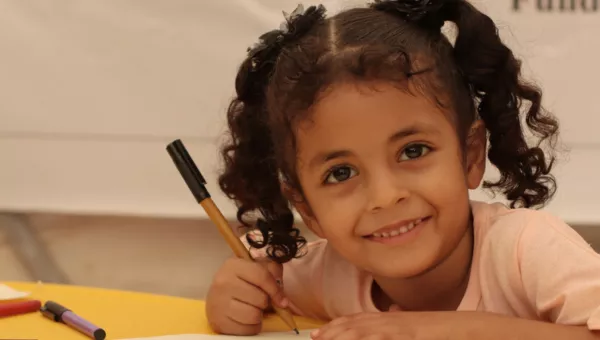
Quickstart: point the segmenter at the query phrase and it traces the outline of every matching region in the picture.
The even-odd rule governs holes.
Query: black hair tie
[[[278,29],[270,31],[260,36],[258,42],[247,49],[248,57],[252,60],[251,71],[256,71],[261,68],[262,64],[266,61],[270,60],[273,55],[279,53],[284,44],[299,38],[311,29],[314,24],[318,21],[324,19],[326,10],[323,5],[311,6],[305,10],[303,5],[300,4],[292,13],[283,12],[285,20]]]
[[[440,32],[442,27],[447,19],[447,15],[446,11],[448,3],[455,3],[460,0],[374,0],[370,7],[374,9],[386,12],[397,16],[408,22],[414,23],[423,28],[433,32]]]

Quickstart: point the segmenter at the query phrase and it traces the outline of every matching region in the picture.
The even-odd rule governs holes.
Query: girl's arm
[[[461,321],[457,321],[457,328],[453,328],[458,334],[454,337],[448,337],[448,339],[467,339],[508,340],[512,339],[519,340],[541,339],[550,340],[561,340],[565,339],[574,340],[595,340],[600,339],[600,333],[591,331],[585,326],[571,326],[530,320],[485,313],[471,312],[456,312],[457,316],[460,314]],[[460,325],[464,326],[459,328]]]
[[[529,340],[534,339],[555,340],[595,340],[600,339],[600,333],[589,330],[586,326],[570,326],[530,320],[481,312],[382,312],[380,313],[364,313],[340,318],[333,321],[311,334],[312,340],[356,340],[365,339],[416,340],[435,340],[439,339],[452,340]]]

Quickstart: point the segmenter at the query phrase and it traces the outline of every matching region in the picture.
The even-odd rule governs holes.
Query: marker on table
[[[209,193],[205,186],[206,182],[180,139],[174,141],[167,146],[167,150],[181,175],[199,204],[203,207],[209,217],[217,227],[224,238],[237,257],[249,260],[253,260],[248,251],[239,238],[234,234],[226,220],[211,198]],[[282,320],[294,331],[299,334],[296,324],[292,315],[288,309],[272,306]]]
[[[94,325],[88,321],[77,315],[70,310],[52,301],[47,301],[40,310],[44,316],[54,321],[63,323],[88,336],[92,339],[97,340],[104,340],[106,336],[106,332],[102,329]]]
[[[41,302],[37,300],[24,300],[26,301],[8,302],[4,303],[0,303],[0,318],[3,317],[13,316],[22,314],[31,313],[35,312],[39,310],[41,306]]]

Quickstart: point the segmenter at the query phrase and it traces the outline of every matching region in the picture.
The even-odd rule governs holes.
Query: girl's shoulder
[[[557,323],[580,325],[586,325],[591,329],[600,329],[600,257],[586,241],[573,229],[559,218],[546,211],[527,209],[512,209],[498,204],[474,203],[473,207],[475,223],[474,272],[479,284],[481,301],[484,310]]]
[[[476,242],[482,247],[493,247],[496,251],[513,252],[520,253],[523,248],[534,247],[546,247],[553,248],[559,245],[574,247],[587,252],[595,253],[586,240],[574,229],[558,217],[547,211],[523,208],[512,209],[500,203],[472,202]]]

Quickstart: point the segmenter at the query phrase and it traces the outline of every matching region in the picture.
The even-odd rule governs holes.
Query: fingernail
[[[279,304],[280,304],[281,307],[286,308],[289,304],[289,299],[285,297],[281,299]]]
[[[315,330],[310,333],[311,339],[313,339],[317,337],[320,332],[320,331],[321,330],[317,329]]]

